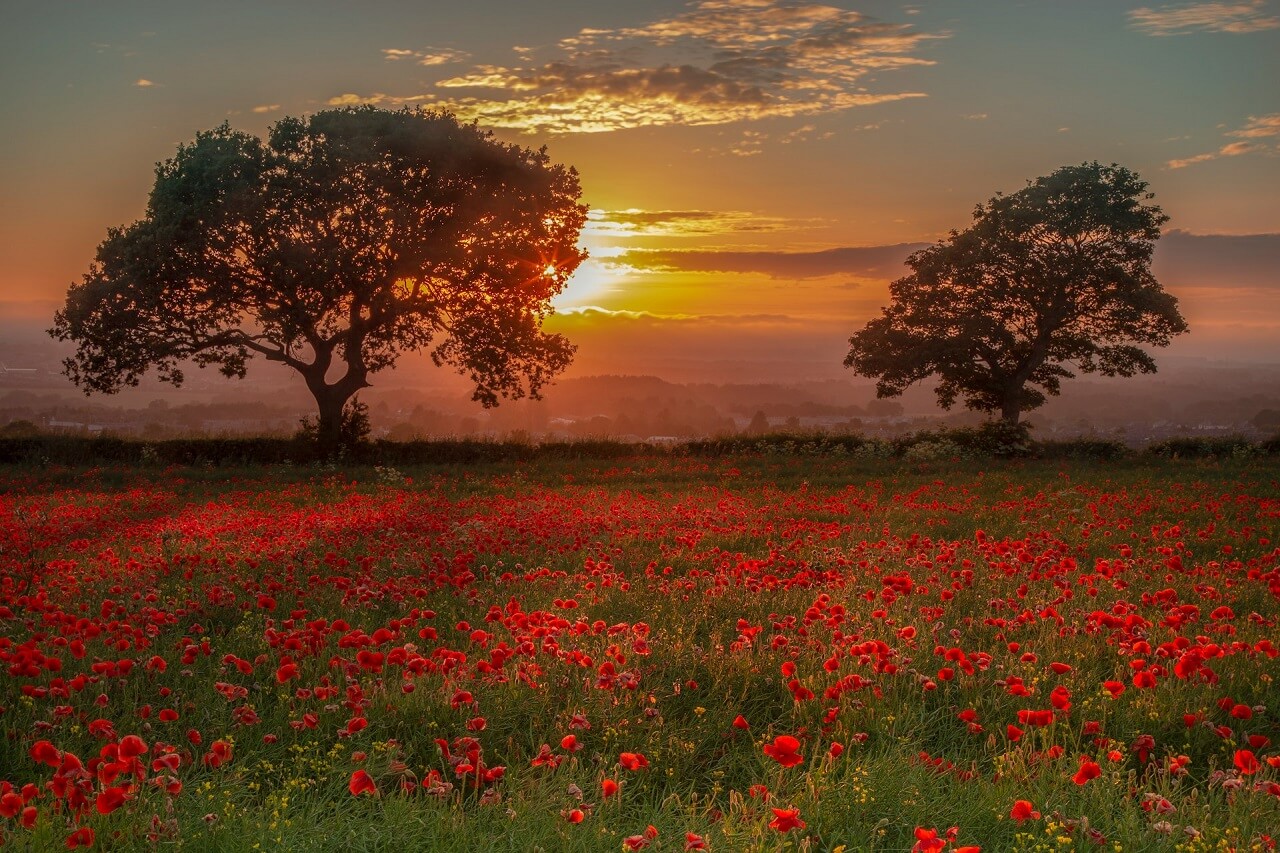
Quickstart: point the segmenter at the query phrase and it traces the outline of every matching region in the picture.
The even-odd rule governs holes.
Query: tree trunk
[[[1017,391],[1006,395],[1002,401],[1001,414],[1001,421],[1011,426],[1016,426],[1019,422],[1021,410],[1018,399],[1020,395]]]
[[[344,405],[350,395],[344,394],[334,386],[322,384],[320,388],[311,387],[312,392],[316,399],[318,411],[318,418],[316,436],[321,455],[328,457],[336,454],[342,443],[342,418]]]

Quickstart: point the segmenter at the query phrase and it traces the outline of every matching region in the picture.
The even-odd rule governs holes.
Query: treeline
[[[741,435],[676,443],[631,443],[602,439],[541,442],[489,439],[457,439],[398,442],[369,440],[344,447],[337,457],[322,457],[315,443],[298,438],[204,438],[145,441],[115,437],[44,435],[0,438],[0,465],[160,465],[237,467],[309,464],[325,461],[386,466],[528,461],[538,459],[608,459],[664,455],[707,457],[742,455],[803,455],[862,460],[898,460],[909,462],[997,459],[1069,459],[1107,461],[1145,457],[1173,459],[1246,459],[1280,454],[1280,435],[1258,443],[1241,436],[1170,438],[1137,451],[1118,441],[1087,438],[1056,441],[1034,441],[1025,425],[990,423],[978,427],[923,431],[890,439],[847,434],[779,432],[753,436]]]

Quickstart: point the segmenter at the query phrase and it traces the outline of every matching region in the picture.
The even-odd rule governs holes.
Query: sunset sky
[[[8,131],[0,137],[0,312],[47,322],[71,282],[84,272],[107,229],[142,215],[155,163],[222,120],[260,135],[277,119],[346,104],[442,106],[579,169],[591,218],[582,240],[592,254],[560,299],[554,325],[581,345],[575,372],[666,373],[668,378],[787,374],[788,364],[825,364],[838,376],[847,336],[878,312],[907,252],[968,224],[974,205],[1069,163],[1115,161],[1140,173],[1172,220],[1157,252],[1156,273],[1180,301],[1193,330],[1171,352],[1280,361],[1280,46],[1280,1],[1171,3],[1118,0],[923,0],[916,2],[741,0],[467,0],[463,2],[23,2],[7,2],[0,37],[0,100]]]

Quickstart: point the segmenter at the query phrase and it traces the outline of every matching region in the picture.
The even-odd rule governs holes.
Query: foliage
[[[1227,436],[1223,437],[1177,437],[1163,440],[1149,445],[1144,451],[1150,455],[1171,458],[1196,459],[1246,459],[1258,453],[1261,449],[1243,436]]]
[[[1075,376],[1071,368],[1111,376],[1155,372],[1154,360],[1135,344],[1162,346],[1187,329],[1174,300],[1149,272],[1152,250],[1168,217],[1148,201],[1147,184],[1125,168],[1092,163],[1060,169],[1010,196],[998,195],[976,209],[971,227],[907,258],[912,273],[890,284],[891,305],[852,337],[845,365],[876,380],[878,397],[896,397],[913,384],[935,376],[938,402],[948,409],[962,396],[968,408],[997,413],[1009,424],[1059,391],[1061,380]]]
[[[1036,447],[1036,455],[1041,458],[1050,459],[1089,459],[1101,461],[1113,461],[1123,459],[1131,455],[1133,451],[1120,441],[1115,440],[1088,438],[1076,438],[1074,439],[1039,442]]]
[[[437,365],[452,365],[474,382],[474,398],[489,407],[501,398],[533,395],[569,363],[574,349],[563,337],[540,330],[550,304],[585,255],[575,245],[586,215],[576,171],[552,163],[546,153],[501,143],[474,125],[461,125],[448,113],[358,107],[278,121],[265,141],[223,125],[203,133],[158,167],[145,218],[130,226],[110,230],[84,280],[72,286],[50,333],[79,347],[65,363],[67,374],[87,391],[114,392],[155,367],[160,380],[180,384],[187,360],[241,378],[254,355],[298,371],[317,400],[319,434],[332,444],[338,442],[343,404],[406,351],[428,351]]]

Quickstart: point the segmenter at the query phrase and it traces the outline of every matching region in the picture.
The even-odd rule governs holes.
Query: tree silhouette
[[[1188,330],[1173,298],[1150,273],[1152,251],[1166,217],[1158,206],[1144,203],[1153,197],[1135,173],[1118,166],[1093,163],[1061,168],[1009,196],[998,195],[976,208],[972,226],[910,256],[906,263],[914,272],[890,284],[891,304],[851,338],[845,366],[877,380],[877,397],[897,396],[914,383],[936,375],[938,402],[947,409],[962,395],[968,408],[998,413],[1004,422],[1016,425],[1022,412],[1036,408],[1060,391],[1060,380],[1075,376],[1070,368],[1112,376],[1155,372],[1155,361],[1135,343],[1166,346],[1172,337]]]
[[[253,355],[286,365],[300,374],[317,402],[320,442],[331,445],[339,440],[344,405],[376,372],[391,367],[403,352],[427,350],[437,365],[451,365],[474,382],[474,398],[486,406],[532,394],[570,363],[574,349],[566,338],[541,331],[550,303],[585,256],[575,245],[586,215],[576,171],[551,163],[546,153],[501,143],[475,125],[461,125],[448,113],[364,108],[325,111],[276,123],[265,141],[223,126],[199,135],[158,167],[145,218],[128,227],[110,229],[83,281],[72,286],[49,334],[79,345],[64,370],[84,391],[116,392],[154,367],[162,381],[181,384],[183,361],[216,366],[227,376],[242,378]]]

